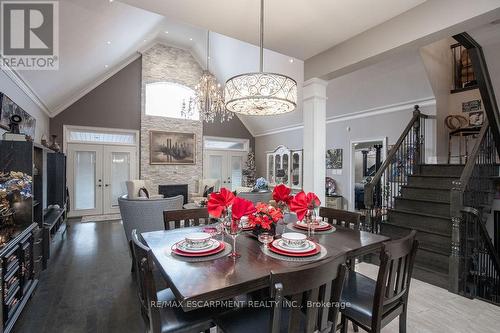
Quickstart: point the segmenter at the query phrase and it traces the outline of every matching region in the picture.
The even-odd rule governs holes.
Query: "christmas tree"
[[[253,152],[249,152],[247,158],[246,165],[247,166],[243,169],[242,174],[244,177],[244,182],[245,186],[250,187],[255,187],[256,175],[255,159],[255,155]]]

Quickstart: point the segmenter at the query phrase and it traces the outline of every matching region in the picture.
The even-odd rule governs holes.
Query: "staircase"
[[[393,208],[388,209],[386,220],[380,223],[380,229],[381,233],[395,239],[405,236],[413,229],[417,230],[417,238],[420,244],[417,254],[413,276],[418,279],[448,289],[448,272],[451,247],[450,191],[452,187],[452,182],[459,179],[465,165],[431,165],[425,164],[420,166],[414,174],[408,176],[407,184],[401,186],[400,194],[394,198]]]

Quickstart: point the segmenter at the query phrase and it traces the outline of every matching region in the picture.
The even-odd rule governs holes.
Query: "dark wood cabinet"
[[[1,295],[1,320],[3,331],[7,333],[11,331],[18,317],[38,284],[38,276],[35,272],[35,244],[40,234],[38,224],[34,223],[19,234],[0,250],[0,260],[1,264],[0,273],[0,278],[2,290]]]

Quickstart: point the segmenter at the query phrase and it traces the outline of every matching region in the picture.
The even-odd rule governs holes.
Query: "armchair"
[[[203,179],[198,185],[198,192],[190,194],[191,202],[201,201],[202,200],[208,196],[204,195],[206,191],[213,187],[212,192],[216,192],[219,191],[219,185],[220,187],[219,180],[217,179]]]

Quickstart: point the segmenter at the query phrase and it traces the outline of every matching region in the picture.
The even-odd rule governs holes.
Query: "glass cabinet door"
[[[269,154],[268,157],[268,177],[267,175],[268,180],[270,183],[274,183],[274,158],[272,154]]]
[[[283,183],[286,184],[288,184],[289,180],[289,155],[288,153],[284,153],[282,157],[282,167],[285,173],[285,175],[283,179]]]
[[[299,186],[300,186],[300,157],[299,153],[296,152],[292,154],[292,186],[296,187]]]
[[[275,155],[275,159],[274,172],[275,176],[278,172],[278,171],[281,167],[281,155]],[[278,179],[275,179],[273,182],[274,185]]]

